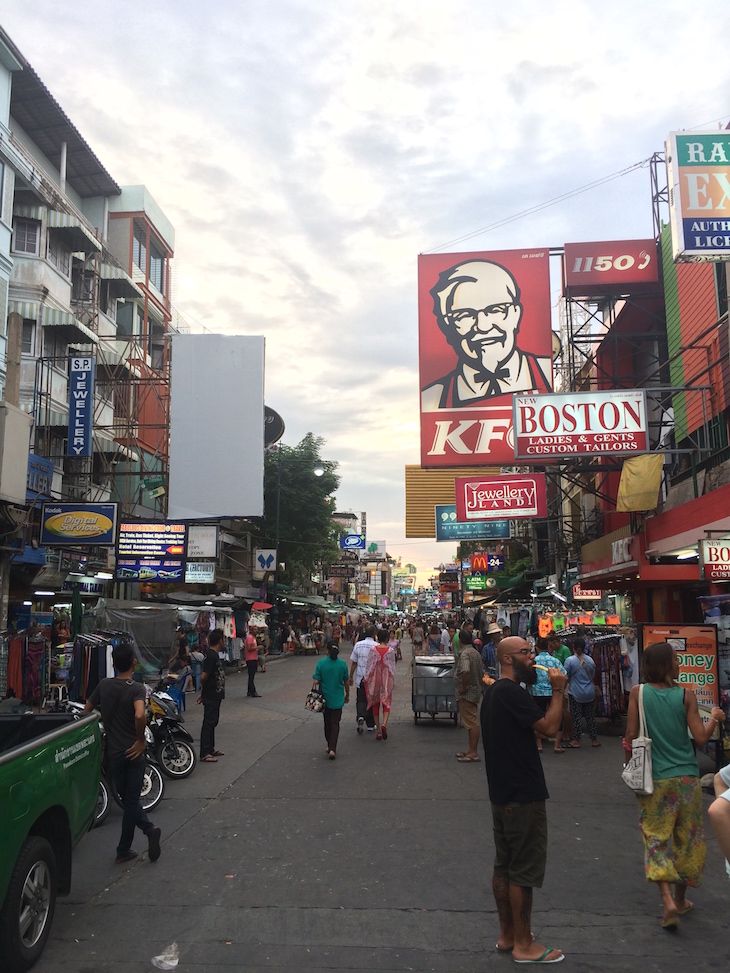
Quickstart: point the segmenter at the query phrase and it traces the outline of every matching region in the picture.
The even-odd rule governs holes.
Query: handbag
[[[306,697],[305,708],[306,708],[313,712],[320,712],[324,709],[325,703],[324,697],[321,691],[314,682],[312,688]]]
[[[647,796],[653,793],[652,763],[651,752],[651,739],[647,736],[643,697],[644,686],[639,686],[639,734],[632,742],[632,755],[622,771],[622,778],[629,788],[637,794]]]

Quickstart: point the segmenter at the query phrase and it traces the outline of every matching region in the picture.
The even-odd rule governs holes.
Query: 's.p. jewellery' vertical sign
[[[69,415],[68,438],[66,455],[73,457],[87,457],[92,455],[92,428],[94,393],[94,369],[95,361],[93,357],[71,357],[70,362],[69,393]]]

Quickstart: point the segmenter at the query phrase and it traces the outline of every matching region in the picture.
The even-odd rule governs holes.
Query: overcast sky
[[[266,336],[266,402],[284,417],[285,442],[294,445],[309,431],[326,438],[325,457],[340,462],[339,509],[367,510],[369,539],[386,539],[389,552],[417,565],[423,582],[435,564],[451,558],[456,546],[404,538],[404,464],[419,463],[416,319],[416,259],[419,252],[559,246],[568,241],[625,239],[652,235],[649,169],[639,169],[565,202],[487,231],[490,226],[646,159],[661,149],[670,130],[726,126],[730,114],[730,18],[689,2],[562,0],[514,0],[509,6],[489,0],[249,0],[60,3],[56,0],[2,0],[1,22],[118,184],[145,184],[176,228],[174,304],[193,329]]]

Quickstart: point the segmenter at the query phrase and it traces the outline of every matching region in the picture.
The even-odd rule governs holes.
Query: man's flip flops
[[[520,964],[554,964],[562,962],[565,958],[565,955],[552,947],[547,947],[540,957],[533,959],[517,959],[513,957],[513,962]],[[559,956],[553,959],[546,959],[553,952],[559,952]]]

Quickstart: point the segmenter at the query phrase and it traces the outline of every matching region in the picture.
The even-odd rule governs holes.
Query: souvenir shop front
[[[621,618],[615,611],[596,608],[554,609],[552,605],[540,604],[512,603],[483,609],[480,625],[484,631],[486,622],[495,622],[502,628],[510,627],[511,634],[526,638],[546,638],[555,633],[572,650],[575,637],[582,636],[586,641],[586,651],[594,660],[596,667],[595,681],[600,693],[596,699],[596,714],[611,719],[620,718],[626,711],[628,691],[638,680],[638,642],[635,628],[621,624]]]

